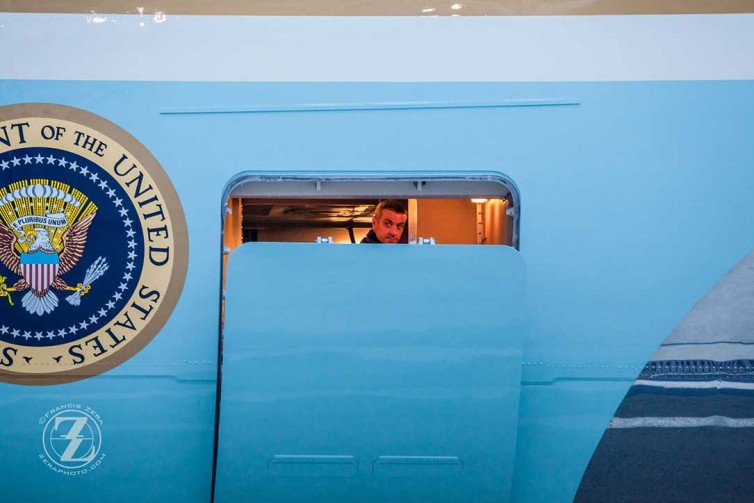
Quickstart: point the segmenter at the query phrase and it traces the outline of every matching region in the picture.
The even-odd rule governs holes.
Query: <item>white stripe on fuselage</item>
[[[748,390],[754,390],[754,383],[742,382],[736,382],[720,380],[694,381],[663,381],[641,380],[634,381],[634,386],[646,386],[670,389],[725,389]]]
[[[707,417],[644,417],[622,418],[613,418],[610,422],[608,428],[613,429],[652,428],[686,428],[709,427],[744,428],[754,427],[754,418],[731,418],[723,416],[709,416]]]

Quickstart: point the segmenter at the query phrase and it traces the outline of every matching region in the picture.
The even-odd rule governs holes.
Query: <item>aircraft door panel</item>
[[[503,501],[509,498],[513,469],[520,386],[522,311],[525,282],[524,261],[515,249],[503,246],[405,246],[249,243],[235,250],[228,263],[218,455],[216,478],[216,502],[247,501],[282,502],[326,501],[331,502],[414,502]]]

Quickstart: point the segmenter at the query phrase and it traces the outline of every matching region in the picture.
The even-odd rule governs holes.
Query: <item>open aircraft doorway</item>
[[[254,499],[271,502],[318,501],[338,502],[415,501],[506,501],[511,491],[520,386],[525,268],[517,246],[518,195],[513,184],[499,175],[478,177],[394,178],[363,177],[350,179],[247,177],[229,188],[224,251],[230,252],[233,233],[238,244],[224,263],[225,303],[221,348],[214,497],[217,503]],[[328,243],[356,243],[370,226],[373,207],[384,198],[404,201],[409,214],[405,241],[416,246],[340,246]],[[462,244],[428,244],[454,241],[435,235],[455,219],[468,221],[470,229]],[[494,218],[483,210],[497,206],[497,234],[483,225]],[[430,219],[428,207],[442,210],[442,218]],[[484,237],[510,246],[482,246]]]
[[[282,181],[274,181],[260,177],[251,177],[235,182],[226,199],[226,214],[224,228],[224,243],[226,254],[245,242],[315,242],[319,237],[332,239],[333,243],[358,243],[370,230],[376,204],[385,199],[399,199],[407,209],[408,219],[401,243],[416,244],[421,237],[434,239],[437,244],[474,244],[518,246],[519,197],[515,186],[502,176],[486,176],[477,178],[397,179],[382,178],[340,179],[323,178],[304,180],[295,178]]]

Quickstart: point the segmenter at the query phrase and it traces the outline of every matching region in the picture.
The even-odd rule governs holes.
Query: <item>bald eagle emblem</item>
[[[81,259],[85,248],[89,229],[96,214],[96,207],[90,204],[82,214],[83,207],[80,194],[78,199],[69,194],[66,187],[56,188],[48,184],[23,184],[21,188],[6,194],[0,201],[0,205],[13,203],[17,209],[34,208],[34,197],[38,201],[46,201],[45,208],[54,207],[57,211],[53,212],[47,211],[43,214],[28,213],[20,215],[14,210],[10,226],[0,220],[0,262],[13,273],[21,277],[10,287],[0,280],[0,297],[7,296],[11,306],[10,292],[27,292],[22,298],[22,306],[30,313],[42,316],[53,312],[60,302],[53,290],[75,292],[66,298],[71,305],[79,305],[81,297],[90,291],[92,282],[107,270],[107,263],[101,256],[90,267],[83,282],[71,287],[63,278]]]

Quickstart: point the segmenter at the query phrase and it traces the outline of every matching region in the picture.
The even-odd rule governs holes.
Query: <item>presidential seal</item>
[[[96,375],[125,361],[148,343],[163,326],[176,303],[184,283],[188,256],[186,226],[181,206],[171,182],[154,157],[128,133],[104,119],[84,111],[58,105],[30,104],[0,107],[0,380],[22,384],[50,384],[66,382]]]

